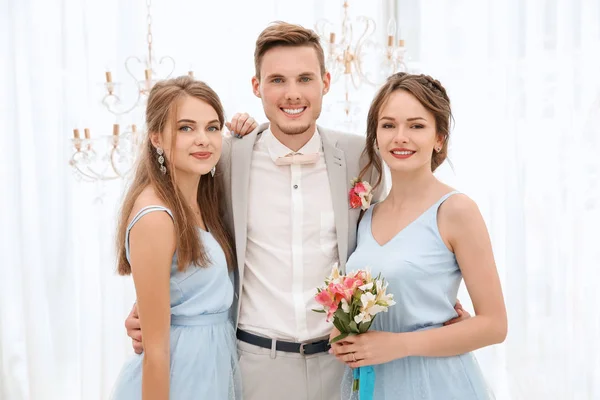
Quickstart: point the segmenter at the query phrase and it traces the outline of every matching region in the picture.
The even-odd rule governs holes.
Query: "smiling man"
[[[356,244],[356,232],[360,209],[351,209],[347,201],[352,179],[358,176],[363,163],[359,161],[365,144],[364,136],[336,132],[316,125],[321,112],[323,97],[330,89],[330,75],[325,68],[323,51],[317,33],[297,25],[280,22],[269,26],[258,37],[255,50],[255,75],[252,79],[253,92],[261,101],[269,123],[260,126],[245,138],[231,141],[231,151],[224,150],[222,162],[231,173],[226,184],[235,234],[238,266],[238,344],[245,400],[271,399],[338,399],[343,368],[329,353],[328,337],[333,326],[320,314],[312,311],[317,305],[313,298],[316,288],[330,272],[333,264],[337,262],[343,267]]]
[[[317,125],[323,98],[330,88],[330,75],[325,68],[323,51],[317,33],[297,25],[280,22],[268,26],[257,38],[255,53],[255,75],[252,79],[253,92],[261,100],[269,123],[263,124],[242,139],[224,140],[222,156],[217,168],[225,180],[226,219],[235,236],[237,262],[235,318],[242,375],[244,400],[284,399],[297,400],[339,400],[343,367],[329,351],[328,339],[333,327],[321,314],[313,312],[319,306],[314,300],[315,291],[337,262],[344,271],[347,258],[355,249],[360,208],[351,208],[347,199],[352,181],[366,164],[366,157],[361,157],[365,144],[364,136],[333,131]],[[141,351],[139,324],[132,312],[126,324],[137,351]],[[367,171],[364,178],[373,184],[378,180],[375,171]],[[232,131],[241,129],[245,119],[233,118]],[[373,203],[381,199],[382,186],[374,191]]]
[[[238,271],[236,278],[237,307],[233,306],[237,332],[244,400],[284,399],[299,400],[328,400],[340,398],[340,385],[344,367],[330,354],[328,340],[332,327],[321,314],[311,311],[318,306],[313,297],[336,261],[343,269],[349,254],[355,249],[357,226],[360,210],[349,208],[348,197],[352,179],[358,176],[363,163],[359,163],[365,142],[364,136],[345,134],[318,127],[316,123],[322,108],[322,98],[330,89],[330,75],[325,69],[323,52],[317,33],[297,25],[280,22],[269,26],[257,38],[255,53],[255,75],[252,79],[253,92],[261,100],[269,123],[263,124],[242,139],[232,138],[223,141],[223,151],[217,169],[225,181],[226,219],[235,236]],[[138,321],[134,310],[126,323],[137,353],[143,351]],[[239,132],[245,118],[233,117],[231,130]]]

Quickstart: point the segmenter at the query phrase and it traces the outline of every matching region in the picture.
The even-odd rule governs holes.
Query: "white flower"
[[[366,312],[361,312],[361,313],[357,315],[353,318],[357,325],[358,324],[362,322],[369,322],[372,320],[372,316]]]
[[[368,309],[364,311],[368,312],[371,316],[373,316],[381,312],[387,312],[388,307],[377,304],[373,305]]]
[[[370,207],[370,203],[372,198],[372,195],[367,195],[369,196],[360,196],[361,200],[361,208],[364,210],[368,209]]]
[[[350,312],[350,308],[348,303],[345,298],[341,300],[341,305],[342,309],[345,313],[349,313]]]
[[[382,280],[376,280],[376,291],[377,293],[375,303],[382,306],[387,307],[396,304],[393,298],[393,294],[387,294],[386,291],[388,285],[386,281],[385,285]]]
[[[365,192],[361,192],[359,195],[360,199],[361,197],[362,208],[367,210],[370,206],[372,199],[373,195],[372,192],[372,188],[368,182],[367,181],[363,181],[362,183],[366,190]]]
[[[373,287],[373,283],[372,281],[359,287],[360,290],[365,291],[371,290]]]
[[[327,284],[332,282],[336,283],[340,283],[341,281],[341,275],[339,269],[338,263],[337,262],[333,264],[331,273],[327,280]]]
[[[376,295],[370,292],[366,292],[361,295],[361,314],[363,313],[371,317],[381,312],[387,312],[388,307],[396,303],[392,299],[393,295],[389,294],[385,294],[385,288],[388,286],[381,283],[383,282],[379,280],[375,282],[378,289],[379,289]]]
[[[380,305],[387,307],[388,307],[393,305],[397,303],[393,300],[393,296],[392,294],[389,294],[382,296],[378,299],[377,304]]]
[[[369,292],[366,292],[361,295],[360,300],[361,298],[361,306],[362,304],[361,310],[365,310],[367,309],[376,303],[376,297],[373,293]]]

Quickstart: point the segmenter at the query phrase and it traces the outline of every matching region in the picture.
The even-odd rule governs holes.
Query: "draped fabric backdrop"
[[[437,175],[478,201],[490,231],[509,312],[509,336],[504,344],[478,351],[479,360],[499,400],[600,399],[600,302],[597,227],[600,222],[600,59],[600,0],[473,1],[465,0],[350,0],[351,12],[370,16],[378,22],[377,40],[383,41],[388,15],[396,15],[409,50],[411,71],[428,73],[444,83],[451,97],[456,122],[451,138],[450,160]],[[126,75],[122,63],[128,55],[144,55],[147,24],[144,1],[88,0],[0,0],[0,145],[0,181],[3,189],[0,198],[0,399],[106,399],[123,362],[132,352],[122,323],[134,299],[132,279],[115,276],[114,226],[125,183],[87,184],[76,180],[69,166],[71,129],[90,127],[93,134],[110,133],[112,120],[99,104],[105,70],[110,67],[116,80]],[[229,116],[244,110],[264,121],[260,101],[251,93],[254,40],[269,21],[284,20],[312,27],[317,19],[325,17],[338,24],[341,17],[341,1],[292,2],[271,0],[204,2],[156,0],[152,7],[153,51],[158,55],[171,55],[177,62],[176,74],[184,74],[191,68],[220,94]],[[319,123],[334,128],[345,126],[334,106],[342,94],[338,84],[325,99],[325,111]],[[356,130],[363,132],[366,113],[375,88],[367,87],[350,95],[361,104]],[[469,307],[468,293],[462,289],[460,299]],[[118,122],[126,125],[132,121],[123,116]]]

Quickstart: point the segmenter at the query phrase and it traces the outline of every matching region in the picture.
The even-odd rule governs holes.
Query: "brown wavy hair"
[[[200,267],[207,267],[211,261],[204,248],[192,209],[183,199],[183,195],[175,184],[175,170],[170,168],[172,157],[167,154],[164,162],[167,169],[166,175],[160,171],[156,151],[150,140],[152,133],[162,134],[170,120],[172,129],[172,148],[174,148],[177,135],[176,123],[177,115],[176,105],[178,100],[186,96],[193,97],[210,105],[217,113],[221,130],[225,122],[223,106],[217,94],[205,83],[187,76],[156,82],[149,95],[146,110],[146,133],[140,156],[137,164],[133,181],[127,192],[120,212],[116,240],[118,263],[117,270],[120,275],[130,275],[131,267],[126,258],[125,245],[126,231],[133,207],[139,195],[146,187],[151,186],[157,195],[173,213],[175,228],[178,270],[182,271],[192,263]],[[234,267],[233,242],[231,234],[227,229],[220,215],[221,195],[221,180],[218,174],[206,174],[201,176],[197,194],[197,201],[206,226],[223,250],[230,270]]]
[[[302,26],[279,21],[272,24],[263,30],[257,39],[254,53],[255,73],[256,78],[260,80],[260,69],[262,60],[266,52],[271,49],[278,46],[293,47],[309,46],[315,49],[320,66],[322,76],[326,73],[324,57],[324,51],[320,42],[320,38],[313,30],[307,29]]]
[[[448,151],[448,141],[450,133],[450,123],[453,118],[449,98],[445,89],[440,82],[427,75],[417,75],[400,72],[390,76],[374,97],[369,110],[367,120],[367,132],[366,145],[363,155],[367,157],[368,162],[360,174],[361,179],[373,167],[378,173],[378,178],[374,188],[381,184],[382,176],[382,160],[377,151],[377,130],[379,115],[381,110],[393,92],[400,90],[406,91],[413,95],[423,106],[434,115],[437,134],[443,138],[443,144],[440,152],[432,151],[431,168],[433,172],[446,160]]]

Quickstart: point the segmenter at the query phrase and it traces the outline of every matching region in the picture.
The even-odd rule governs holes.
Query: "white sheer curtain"
[[[509,310],[510,332],[505,344],[480,351],[479,359],[499,399],[600,399],[600,330],[598,278],[599,247],[593,242],[600,219],[599,157],[600,145],[600,6],[597,0],[470,1],[466,0],[426,1],[379,1],[351,0],[352,12],[377,19],[382,37],[389,9],[394,9],[412,58],[412,68],[435,76],[449,89],[456,120],[450,153],[454,168],[442,167],[440,177],[472,196],[478,202],[490,229]],[[121,64],[128,55],[145,53],[145,2],[74,0],[1,0],[0,5],[0,82],[1,160],[0,233],[0,399],[105,399],[130,348],[122,323],[133,299],[132,281],[114,274],[113,230],[116,213],[123,188],[122,183],[100,185],[77,183],[67,164],[70,155],[69,132],[75,127],[109,131],[112,121],[99,105],[104,70],[109,66],[115,75],[125,74]],[[312,27],[317,18],[340,19],[341,1],[290,2],[277,0],[204,2],[153,1],[154,52],[173,56],[178,63],[176,73],[186,73],[190,66],[219,92],[229,114],[246,110],[263,120],[262,107],[250,91],[254,39],[269,21],[284,20]],[[326,112],[321,123],[335,128],[342,118],[333,112]],[[363,118],[375,88],[364,88],[361,96]],[[334,104],[340,94],[335,87],[325,104]],[[460,298],[468,304],[466,292]]]
[[[143,56],[146,51],[146,1],[122,2],[115,0],[1,0],[0,5],[0,106],[2,155],[0,177],[4,189],[0,198],[0,400],[49,399],[106,399],[123,362],[132,351],[122,324],[134,297],[131,280],[116,276],[113,244],[115,220],[124,183],[90,184],[76,182],[68,163],[72,151],[69,140],[73,128],[91,127],[92,135],[109,133],[114,120],[100,106],[105,69],[110,68],[116,80],[126,75],[122,63],[129,54]],[[250,81],[253,71],[253,54],[255,37],[271,21],[284,20],[312,27],[315,20],[333,12],[333,19],[340,17],[340,3],[315,1],[302,4],[272,0],[205,2],[155,0],[152,5],[153,48],[157,56],[170,55],[178,62],[175,74],[185,74],[191,68],[220,93],[229,116],[238,111],[248,111],[261,120],[265,120],[260,101],[251,94]],[[116,122],[126,124],[133,122],[122,116]]]
[[[399,0],[397,13],[417,70],[433,75],[446,86],[452,100],[456,123],[452,136],[450,157],[454,166],[452,171],[446,164],[439,175],[471,196],[478,202],[490,230],[509,312],[509,334],[505,344],[480,351],[479,358],[499,399],[600,399],[600,322],[598,282],[600,253],[595,230],[600,222],[600,193],[598,182],[600,165],[600,2],[580,0],[493,1],[417,1]]]

